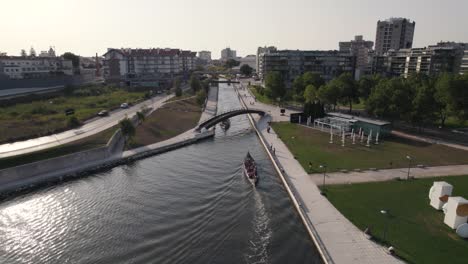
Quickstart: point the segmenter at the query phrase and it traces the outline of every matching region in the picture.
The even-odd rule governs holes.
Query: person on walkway
[[[276,155],[275,152],[275,148],[273,148],[273,154]]]
[[[267,128],[267,133],[270,133],[270,127]]]

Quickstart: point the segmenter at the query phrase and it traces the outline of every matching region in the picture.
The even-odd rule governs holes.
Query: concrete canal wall
[[[88,150],[67,155],[31,163],[15,167],[0,170],[0,193],[11,191],[22,187],[36,184],[53,178],[60,177],[64,175],[71,174],[97,166],[107,162],[118,156],[122,152],[124,144],[124,139],[120,130],[117,130],[105,146]]]

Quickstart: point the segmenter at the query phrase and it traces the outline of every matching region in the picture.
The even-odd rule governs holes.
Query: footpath
[[[283,120],[286,116],[282,116],[276,107],[256,103],[246,88],[238,90],[240,96],[246,107],[254,101],[253,107],[264,110],[272,116],[269,118],[263,118],[257,121],[256,125],[259,135],[267,146],[271,146],[275,149],[274,153],[269,151],[270,156],[279,170],[280,177],[284,178],[285,187],[290,194],[291,198],[302,218],[308,231],[322,256],[325,263],[345,263],[360,264],[367,263],[372,264],[377,263],[381,264],[392,263],[403,263],[403,262],[388,254],[384,248],[370,240],[356,227],[346,218],[323,196],[315,183],[293,156],[286,146],[271,129],[269,134],[267,131],[268,122],[272,120]]]
[[[326,173],[326,184],[344,184],[353,183],[374,182],[387,181],[397,179],[407,179],[408,175],[408,168],[398,168],[394,169],[387,169],[372,171],[351,172],[345,173],[340,172]],[[415,178],[420,178],[439,177],[468,175],[468,165],[452,165],[448,166],[442,166],[426,167],[422,168],[414,167],[410,168],[410,177]],[[324,174],[320,173],[309,174],[313,181],[317,184],[322,184]]]
[[[5,169],[0,171],[0,194],[9,193],[39,185],[54,182],[58,182],[69,178],[73,178],[94,171],[115,166],[120,164],[169,151],[186,145],[191,144],[203,139],[214,136],[215,130],[211,129],[198,133],[194,128],[177,136],[161,142],[126,151],[123,151],[124,143],[124,139],[120,132],[116,132],[108,144],[104,147],[76,153]],[[210,90],[203,116],[207,118],[216,114],[218,88],[210,88]]]

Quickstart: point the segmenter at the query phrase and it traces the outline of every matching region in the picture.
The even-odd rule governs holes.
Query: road
[[[82,126],[76,129],[69,130],[52,135],[33,139],[0,145],[0,158],[3,158],[21,155],[54,147],[81,139],[98,133],[118,124],[120,120],[124,119],[126,117],[131,117],[137,113],[144,106],[155,109],[161,107],[164,102],[174,96],[173,94],[169,95],[164,94],[153,98],[135,105],[127,109],[119,109],[114,111],[107,117],[96,118],[89,120]]]

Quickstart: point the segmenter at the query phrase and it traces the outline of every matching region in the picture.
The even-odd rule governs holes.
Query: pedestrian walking
[[[270,133],[270,127],[267,128],[267,133]]]
[[[273,153],[275,156],[275,148],[273,148]]]

